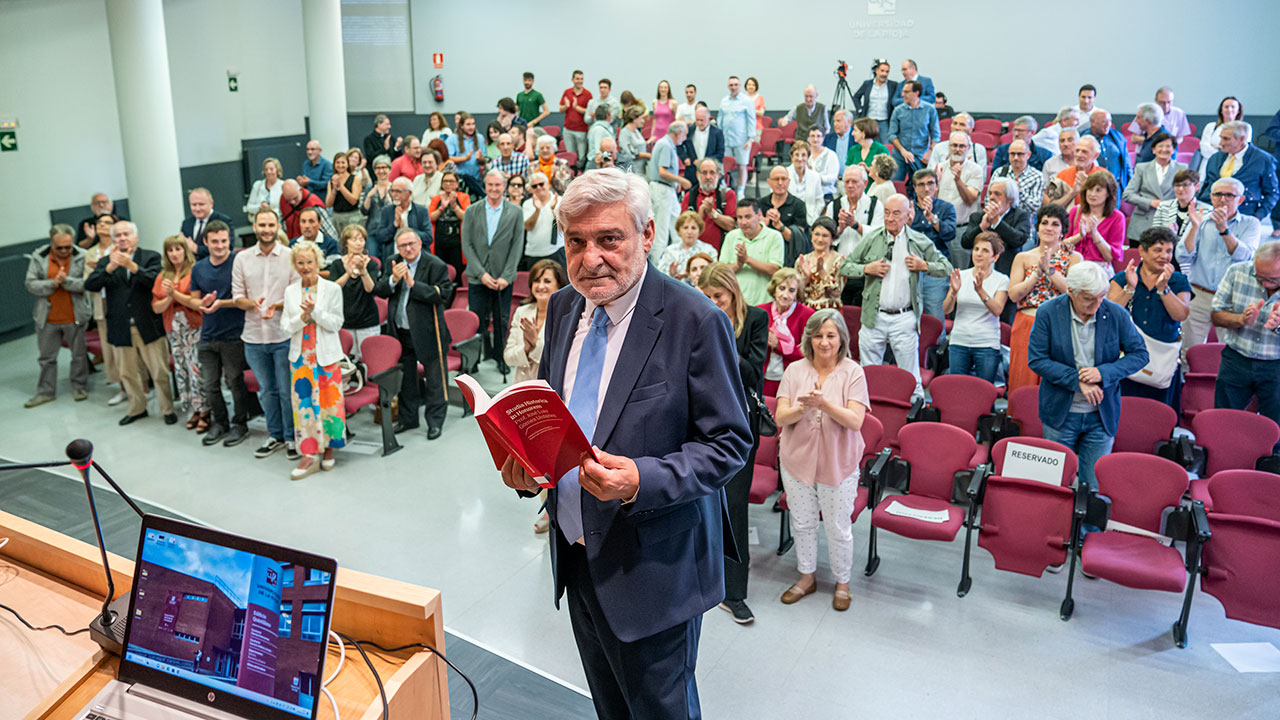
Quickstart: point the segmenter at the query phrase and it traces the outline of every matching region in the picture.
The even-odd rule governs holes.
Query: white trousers
[[[849,583],[853,559],[852,514],[858,490],[859,471],[855,470],[837,486],[821,484],[806,485],[790,475],[784,467],[780,470],[783,486],[786,492],[799,572],[809,574],[816,572],[818,548],[817,529],[820,513],[828,542],[828,554],[832,572],[837,583]]]
[[[674,221],[679,215],[680,207],[674,187],[657,181],[650,181],[651,201],[655,226],[655,235],[653,245],[648,257],[656,261],[661,258],[666,247],[673,242],[680,242],[675,230]]]
[[[736,188],[736,194],[739,199],[743,198],[745,192],[746,180],[750,163],[750,149],[737,146],[738,147],[726,148],[726,156],[732,156],[735,160],[738,167],[735,171],[734,183]]]
[[[1205,343],[1211,326],[1211,313],[1213,300],[1215,295],[1193,287],[1194,296],[1189,304],[1189,317],[1181,323],[1182,336],[1181,359],[1182,370],[1185,375],[1189,370],[1187,355],[1190,348],[1196,345]]]
[[[874,328],[870,328],[865,325],[861,327],[858,338],[861,365],[866,366],[883,364],[886,344],[892,348],[896,365],[912,374],[916,380],[915,397],[923,396],[919,366],[918,348],[919,336],[916,326],[917,319],[914,313],[909,309],[903,313],[891,314],[881,312],[877,315]]]

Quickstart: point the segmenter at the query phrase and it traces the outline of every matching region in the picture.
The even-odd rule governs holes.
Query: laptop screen
[[[315,717],[333,595],[334,562],[300,553],[171,521],[144,523],[124,651],[121,679],[132,662],[140,681],[185,696],[194,697],[243,715]],[[150,682],[151,670],[162,674],[161,682]]]

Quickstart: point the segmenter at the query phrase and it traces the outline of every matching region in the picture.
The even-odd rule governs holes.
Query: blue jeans
[[[946,314],[943,309],[945,298],[949,289],[949,277],[933,277],[922,273],[917,282],[917,288],[923,312],[941,320],[943,324],[943,331],[939,338],[939,342],[946,337],[945,325],[946,319]]]
[[[1099,412],[1086,413],[1068,413],[1062,426],[1056,429],[1044,423],[1043,430],[1044,438],[1061,444],[1072,449],[1078,456],[1078,478],[1096,492],[1098,486],[1093,467],[1099,458],[1111,452],[1115,437],[1107,433],[1102,425]]]
[[[272,438],[288,442],[294,442],[294,431],[291,394],[291,372],[288,358],[290,341],[269,344],[244,343],[245,357],[259,384],[258,397],[264,412],[269,434]]]
[[[994,348],[974,347],[968,347],[956,345],[948,345],[948,374],[976,376],[994,384],[1001,359],[1000,350]]]
[[[1215,407],[1246,410],[1251,400],[1257,397],[1258,413],[1280,424],[1280,360],[1261,360],[1248,358],[1229,346],[1223,349],[1221,363],[1215,385]],[[1280,455],[1280,441],[1273,449],[1273,454]]]

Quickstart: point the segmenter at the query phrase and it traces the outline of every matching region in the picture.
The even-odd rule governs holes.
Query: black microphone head
[[[70,461],[77,465],[85,465],[91,462],[93,449],[92,443],[85,439],[75,439],[66,446],[65,452]]]

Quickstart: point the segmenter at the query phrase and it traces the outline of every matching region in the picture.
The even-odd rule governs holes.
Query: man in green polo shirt
[[[784,263],[784,240],[778,231],[763,224],[763,215],[757,200],[740,200],[737,207],[737,227],[726,235],[721,248],[719,261],[730,265],[735,269],[739,285],[745,302],[750,305],[761,305],[771,300],[768,291],[769,282],[772,276]],[[767,197],[763,202],[768,203]]]
[[[518,93],[515,99],[520,117],[527,121],[530,126],[535,126],[550,114],[546,105],[544,96],[540,92],[533,89],[534,77],[533,72],[523,72],[523,79],[524,91]]]

